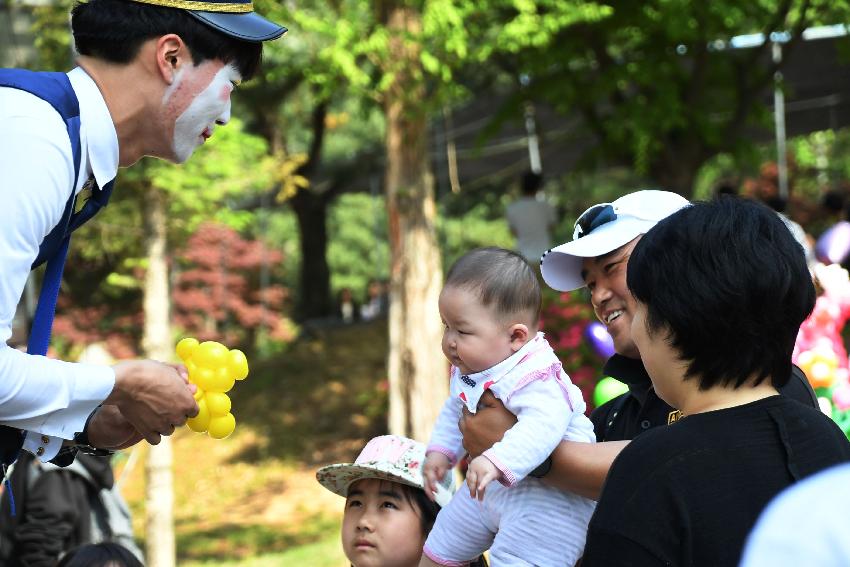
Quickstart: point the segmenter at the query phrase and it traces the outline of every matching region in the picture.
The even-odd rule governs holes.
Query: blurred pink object
[[[834,389],[833,396],[833,403],[836,408],[843,411],[850,408],[850,387],[846,383]]]

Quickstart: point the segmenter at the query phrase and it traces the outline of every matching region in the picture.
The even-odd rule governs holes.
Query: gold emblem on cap
[[[188,0],[133,0],[137,2],[165,7],[189,10],[229,13],[244,13],[253,12],[253,3],[229,3],[207,2]]]

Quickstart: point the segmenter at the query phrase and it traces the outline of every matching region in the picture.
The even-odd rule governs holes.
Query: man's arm
[[[14,89],[0,89],[0,129],[5,133],[0,142],[0,184],[9,189],[0,212],[0,264],[3,268],[0,284],[0,423],[28,431],[24,448],[47,460],[54,458],[61,445],[59,438],[70,439],[82,429],[88,416],[100,403],[115,404],[134,427],[152,443],[158,442],[161,434],[168,434],[199,410],[190,389],[175,368],[147,361],[123,363],[114,367],[66,362],[25,354],[7,346],[6,341],[11,334],[11,321],[41,241],[59,220],[72,190],[74,172],[68,135],[61,118],[47,103]]]
[[[562,441],[551,455],[552,463],[551,469],[541,480],[550,486],[597,500],[613,460],[626,445],[629,441],[604,442],[595,444],[567,441]],[[459,425],[463,436],[464,448],[474,457],[484,452],[501,439],[505,432],[513,426],[517,420],[491,392],[487,391],[482,397],[481,409],[474,415],[464,409]]]
[[[75,428],[79,430],[89,414],[113,387],[114,374],[109,367],[79,366],[45,358],[26,355],[7,346],[6,341],[11,334],[11,322],[41,241],[58,221],[73,190],[74,168],[67,131],[59,115],[44,101],[15,89],[0,89],[0,129],[5,134],[0,142],[0,185],[8,189],[0,213],[0,264],[3,268],[0,284],[0,414],[0,423],[23,430],[29,430],[24,448],[50,460],[58,451],[59,437],[70,438]],[[54,438],[43,442],[43,434]],[[60,411],[62,423],[54,416]]]
[[[571,492],[597,501],[612,463],[629,441],[614,441],[595,443],[585,443],[570,441],[562,441],[551,455],[552,465],[550,472],[540,479],[546,484],[558,489]]]

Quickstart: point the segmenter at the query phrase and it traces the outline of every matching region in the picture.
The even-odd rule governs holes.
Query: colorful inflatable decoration
[[[814,269],[815,279],[821,291],[811,315],[801,326],[795,346],[792,359],[805,373],[819,398],[821,409],[834,420],[850,438],[850,364],[841,333],[850,315],[850,274],[837,264],[827,265],[817,264]]]
[[[235,419],[231,412],[231,401],[227,393],[233,386],[235,381],[245,379],[249,372],[247,360],[243,352],[237,349],[231,350],[216,341],[206,341],[202,343],[193,338],[184,338],[176,345],[176,352],[187,367],[190,381],[197,386],[195,398],[199,406],[199,414],[187,421],[187,426],[194,431],[201,433],[207,432],[211,438],[222,439],[230,435],[235,429]]]
[[[593,397],[594,406],[598,407],[628,391],[628,386],[622,382],[610,376],[608,376],[601,379],[594,388]]]
[[[818,239],[815,246],[815,254],[817,259],[825,264],[835,264],[843,262],[850,254],[850,222],[846,221],[839,221],[834,225],[823,233]]]
[[[600,321],[593,321],[586,326],[585,333],[585,337],[593,349],[601,358],[606,359],[611,357],[615,352],[613,340],[606,328]]]

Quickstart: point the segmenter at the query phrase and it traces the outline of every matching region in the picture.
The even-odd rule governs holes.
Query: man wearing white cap
[[[128,167],[146,155],[181,164],[221,126],[229,122],[232,89],[255,73],[261,60],[262,42],[280,37],[287,29],[254,13],[251,0],[92,0],[74,5],[70,22],[79,58],[71,72],[37,73],[19,69],[0,69],[0,185],[4,197],[0,215],[0,423],[0,465],[12,463],[21,448],[43,459],[67,464],[77,449],[99,454],[131,445],[144,438],[154,445],[199,411],[184,370],[153,361],[124,361],[114,366],[71,363],[46,358],[55,305],[71,233],[106,205],[119,167]],[[31,269],[46,262],[47,266],[26,354],[5,345],[11,333],[11,321]]]
[[[605,325],[614,342],[615,353],[603,367],[603,375],[612,376],[628,386],[628,392],[595,409],[591,416],[598,441],[609,442],[589,445],[564,441],[533,474],[545,478],[549,484],[592,498],[597,499],[611,463],[627,442],[646,430],[673,422],[682,415],[656,395],[631,334],[631,323],[636,305],[626,284],[626,268],[631,252],[641,236],[663,219],[689,204],[687,200],[675,193],[656,190],[643,190],[626,195],[612,202],[594,205],[581,214],[575,224],[573,240],[550,250],[541,258],[541,271],[545,282],[558,291],[572,291],[587,286],[596,317]],[[478,454],[499,440],[515,419],[493,396],[483,399],[487,410],[464,415],[461,426],[465,445],[471,454]],[[780,392],[810,406],[818,407],[816,397],[804,375],[795,366],[792,378]]]

